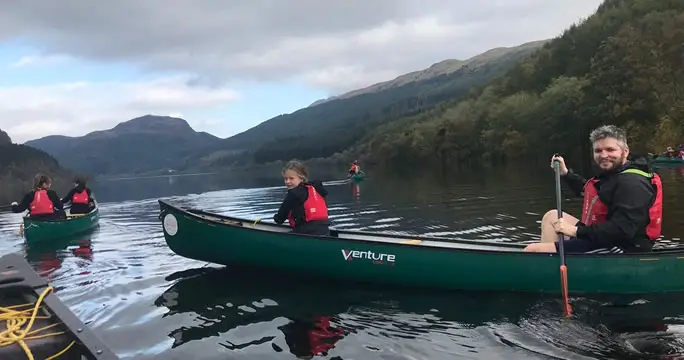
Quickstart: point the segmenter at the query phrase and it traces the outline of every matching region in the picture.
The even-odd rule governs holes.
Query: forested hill
[[[53,157],[42,151],[28,146],[13,144],[9,136],[4,131],[0,130],[0,206],[6,205],[13,201],[19,201],[24,192],[30,190],[36,173],[42,172],[53,178],[53,187],[62,195],[72,181],[72,173],[60,167],[59,163]]]
[[[378,128],[352,149],[350,155],[389,166],[451,166],[484,162],[488,164],[520,160],[546,160],[556,151],[575,159],[588,159],[590,152],[588,137],[590,130],[602,124],[614,124],[627,128],[631,150],[642,152],[660,152],[666,145],[684,144],[684,0],[606,0],[593,15],[580,24],[570,27],[562,35],[548,43],[534,56],[511,69],[507,74],[462,100],[454,100],[433,111],[424,112]]]
[[[494,78],[501,75],[542,46],[545,41],[536,41],[509,48],[495,48],[466,60],[445,60],[426,69],[403,75],[393,80],[377,84],[330,99],[323,100],[295,112],[270,119],[238,135],[222,140],[221,151],[205,155],[200,163],[207,167],[240,163],[258,163],[295,158],[305,159],[330,156],[346,149],[375,127],[403,116],[422,111],[449,99],[460,98],[474,87],[484,85]]]

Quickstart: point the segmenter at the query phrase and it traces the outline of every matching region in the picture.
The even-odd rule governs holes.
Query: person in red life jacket
[[[680,159],[684,160],[684,145],[679,145],[678,151],[678,155],[677,155]]]
[[[359,174],[360,172],[360,167],[358,164],[358,160],[354,160],[349,170],[349,175]]]
[[[565,213],[561,219],[557,219],[557,210],[550,210],[542,217],[541,232],[541,242],[526,246],[525,251],[540,252],[558,252],[558,233],[564,234],[564,251],[571,253],[604,253],[649,252],[661,234],[663,186],[657,173],[649,173],[645,160],[628,160],[629,151],[624,130],[611,125],[606,125],[593,130],[589,136],[593,146],[593,159],[600,169],[600,174],[596,177],[587,180],[568,169],[563,158],[559,156],[552,157],[552,168],[554,160],[558,160],[561,178],[576,194],[584,197],[582,220]]]
[[[51,180],[48,176],[41,174],[37,174],[34,179],[34,185],[33,190],[26,194],[20,203],[12,202],[12,211],[18,213],[27,210],[32,218],[49,219],[57,219],[66,218],[61,201],[56,192],[50,189],[51,184]]]
[[[61,199],[62,204],[66,204],[71,203],[70,214],[88,214],[94,207],[94,198],[91,190],[87,187],[85,178],[81,177],[76,177],[74,180],[74,186],[65,197]]]
[[[287,193],[278,211],[274,216],[274,220],[277,224],[281,224],[288,220],[290,225],[295,233],[314,235],[330,235],[329,227],[328,208],[325,198],[328,193],[320,181],[307,182],[308,176],[306,168],[304,165],[296,161],[291,161],[283,168],[282,175],[287,189]]]

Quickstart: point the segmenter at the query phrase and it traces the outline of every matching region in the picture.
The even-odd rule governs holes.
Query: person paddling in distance
[[[314,181],[308,182],[308,175],[306,167],[302,164],[296,161],[289,161],[282,170],[283,179],[288,191],[278,211],[274,216],[274,220],[277,224],[281,224],[288,220],[290,225],[295,233],[314,235],[330,235],[327,203],[325,199],[328,193],[320,181]]]
[[[61,219],[66,218],[61,200],[54,190],[50,190],[51,180],[47,175],[37,174],[34,179],[34,187],[30,192],[25,195],[20,203],[12,202],[12,212],[17,213],[29,210],[29,214],[31,218],[44,219]]]
[[[70,214],[86,214],[94,209],[94,198],[91,189],[86,186],[86,179],[78,175],[74,180],[74,186],[65,197],[61,199],[61,204],[66,204],[71,203]]]
[[[547,252],[552,253],[558,251],[558,234],[564,234],[564,249],[566,253],[602,253],[649,252],[661,234],[662,210],[662,186],[660,178],[657,173],[648,173],[647,164],[628,160],[629,150],[624,130],[612,125],[606,125],[593,130],[590,135],[590,140],[593,146],[593,158],[601,173],[596,177],[587,180],[569,170],[561,156],[553,156],[551,160],[551,168],[554,161],[559,161],[559,170],[561,177],[576,195],[584,197],[582,219],[578,219],[566,213],[558,220],[557,210],[550,210],[542,217],[541,232],[541,242],[528,245],[524,250],[530,252]]]

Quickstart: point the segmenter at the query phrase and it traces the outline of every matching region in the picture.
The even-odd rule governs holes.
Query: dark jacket
[[[61,204],[66,204],[71,202],[75,193],[80,193],[85,189],[88,195],[89,203],[87,204],[71,204],[70,214],[88,214],[93,207],[94,198],[90,189],[82,185],[78,185],[77,187],[72,188],[69,192],[65,197],[61,199]]]
[[[29,209],[30,205],[34,198],[35,194],[35,189],[26,194],[18,205],[12,205],[12,212],[17,213],[25,211]],[[54,190],[48,189],[47,192],[48,197],[51,201],[54,207],[57,211],[55,212],[63,212],[63,207],[60,198]],[[60,215],[58,214],[56,215],[38,215],[41,217],[50,217]]]
[[[638,174],[619,172],[632,168],[649,172],[648,166],[642,163],[628,162],[625,165],[607,173],[603,173],[596,178],[600,181],[596,184],[599,198],[608,208],[607,222],[587,226],[580,221],[577,225],[577,237],[593,242],[599,247],[610,247],[617,246],[622,248],[627,252],[643,252],[652,250],[653,242],[646,236],[646,227],[650,221],[649,210],[655,201],[656,190],[648,178]],[[587,180],[571,171],[562,177],[570,188],[578,196],[583,197],[583,188]]]
[[[297,233],[302,233],[314,235],[329,235],[329,221],[317,221],[305,222],[304,202],[308,199],[308,192],[305,185],[312,185],[317,192],[325,199],[328,193],[320,181],[313,181],[308,183],[302,183],[293,189],[289,189],[278,211],[274,216],[274,222],[281,224],[288,220],[288,215],[291,210],[295,225],[293,231]]]

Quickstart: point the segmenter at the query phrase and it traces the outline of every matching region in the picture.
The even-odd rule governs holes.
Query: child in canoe
[[[17,213],[29,210],[30,218],[43,219],[61,219],[66,218],[60,198],[55,191],[50,189],[51,185],[51,180],[47,175],[41,174],[37,174],[34,179],[34,185],[33,190],[26,194],[20,203],[12,202],[12,212]]]
[[[77,176],[74,180],[74,186],[65,197],[61,199],[62,204],[72,203],[71,204],[70,214],[86,214],[94,209],[94,198],[90,189],[86,185],[86,181],[84,177]]]
[[[284,182],[288,190],[286,195],[278,211],[274,216],[274,221],[279,224],[283,223],[287,220],[295,233],[314,235],[330,235],[327,204],[325,198],[328,193],[320,181],[314,181],[308,182],[308,176],[306,167],[302,164],[296,161],[290,161],[283,169],[282,174]]]

